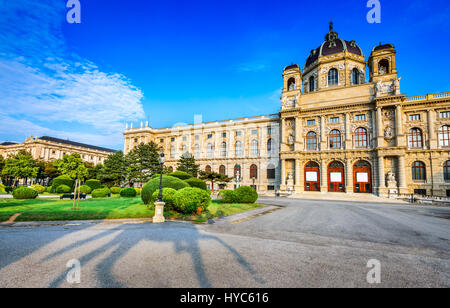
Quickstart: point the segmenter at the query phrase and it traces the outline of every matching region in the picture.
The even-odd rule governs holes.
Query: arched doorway
[[[359,161],[354,165],[353,170],[354,193],[372,193],[372,174],[371,165],[366,161]]]
[[[313,162],[310,162],[305,165],[305,191],[321,192],[320,191],[320,167],[317,163]]]
[[[328,167],[328,191],[331,192],[345,192],[345,177],[344,166],[341,162],[335,161],[331,163],[330,163]]]

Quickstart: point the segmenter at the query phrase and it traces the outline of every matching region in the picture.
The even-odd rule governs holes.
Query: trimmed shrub
[[[125,188],[120,191],[120,196],[123,197],[127,197],[129,198],[136,197],[137,193],[136,195],[136,190],[134,188],[130,187],[126,188]]]
[[[160,182],[160,178],[159,177],[151,180],[144,186],[141,193],[141,197],[144,204],[148,204],[152,201],[152,196],[154,192],[158,189],[159,189]],[[172,188],[176,190],[180,190],[181,189],[189,186],[186,182],[175,177],[167,176],[163,175],[162,183],[162,187],[165,188]]]
[[[237,198],[237,203],[251,204],[255,203],[258,199],[258,194],[254,188],[247,186],[242,186],[238,188],[234,192]]]
[[[201,207],[202,212],[206,211],[211,201],[211,197],[207,193],[207,192],[201,189],[197,188],[188,187],[177,191],[174,197],[174,206],[176,211],[186,214],[196,214],[199,207]]]
[[[136,194],[139,195],[141,195],[141,190],[142,192],[141,188],[135,188],[137,187],[133,188],[136,190]]]
[[[0,193],[6,193],[6,189],[5,191],[6,186],[2,184],[0,184]]]
[[[46,188],[44,186],[37,184],[33,185],[31,185],[31,188],[34,188],[38,193],[39,194],[44,194],[42,193],[46,192]]]
[[[177,191],[175,189],[169,188],[163,188],[162,192],[163,196],[162,199],[164,203],[165,201],[165,208],[167,208],[169,210],[174,210],[174,197]],[[159,195],[159,190],[157,190],[153,193],[152,198],[152,200],[157,200]]]
[[[89,186],[91,189],[93,191],[97,189],[105,188],[100,184],[102,183],[98,180],[94,179],[90,179],[85,182],[85,185]]]
[[[182,180],[186,180],[192,178],[192,175],[189,174],[185,172],[181,171],[176,171],[168,175],[171,176],[178,178]]]
[[[68,186],[71,188],[73,188],[74,184],[74,180],[69,177],[70,176],[65,175],[61,175],[53,180],[52,183],[51,188],[52,186],[51,192],[56,192],[56,190],[59,186],[64,185]]]
[[[86,194],[86,195],[91,193],[92,191],[92,190],[89,186],[85,185],[81,185],[80,190],[82,194]]]
[[[106,198],[110,194],[110,190],[107,188],[100,188],[92,191],[92,198]]]
[[[110,189],[112,194],[120,194],[120,193],[122,189],[123,188],[117,187],[111,187],[111,189]]]
[[[197,178],[192,177],[184,181],[187,183],[192,187],[196,187],[201,189],[203,190],[207,190],[207,184],[203,181]]]
[[[16,189],[12,192],[14,199],[34,199],[38,197],[38,192],[35,190],[34,189],[23,186]]]
[[[52,193],[52,186],[50,186],[46,188],[46,192],[48,193]]]
[[[72,188],[66,185],[61,185],[57,187],[56,192],[56,193],[61,194],[70,193],[72,190]]]
[[[226,203],[230,204],[233,203],[237,203],[238,199],[236,195],[235,191],[229,190],[223,190],[219,192],[219,195],[221,203]]]

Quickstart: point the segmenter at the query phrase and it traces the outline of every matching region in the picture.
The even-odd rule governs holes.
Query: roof
[[[287,70],[298,68],[299,68],[299,65],[295,64],[290,64],[292,65],[286,66],[284,70],[286,71]]]
[[[383,46],[380,42],[380,45],[375,47],[374,47],[373,51],[377,51],[386,49],[395,48],[393,44],[383,44]]]
[[[75,142],[68,140],[61,139],[47,136],[44,136],[39,138],[41,140],[52,142],[54,142],[68,145],[81,147],[100,151],[113,153],[117,152],[116,150],[95,146],[90,145],[81,143]]]
[[[14,145],[18,144],[14,142],[3,142],[5,143],[1,143],[0,145],[5,146]]]

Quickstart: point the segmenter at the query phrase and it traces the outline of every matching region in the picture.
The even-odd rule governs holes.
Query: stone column
[[[281,162],[281,190],[284,191],[286,190],[286,176],[287,178],[286,171],[286,160],[282,159]]]
[[[286,151],[287,150],[285,137],[286,131],[286,126],[285,128],[286,123],[286,119],[283,118],[281,122],[280,133],[280,147],[282,152]]]
[[[351,114],[347,113],[345,115],[345,149],[351,149],[352,147],[352,136],[350,124],[350,115]]]
[[[295,162],[295,170],[296,180],[295,189],[296,193],[300,193],[304,192],[304,173],[303,164],[302,164],[300,159],[297,159]]]
[[[397,105],[396,110],[395,121],[396,119],[396,130],[397,146],[403,146],[405,145],[404,138],[402,115],[402,109],[401,105]]]
[[[323,160],[321,160],[320,169],[320,178],[321,192],[324,193],[328,192],[328,184],[327,167],[326,162]]]
[[[369,134],[371,135],[370,146],[372,148],[376,146],[377,138],[376,140],[377,136],[376,130],[377,124],[377,114],[376,110],[372,110],[371,112],[372,118],[372,123],[373,131],[370,133]]]
[[[405,157],[403,156],[399,156],[398,159],[398,166],[399,168],[398,173],[399,178],[398,181],[401,195],[402,194],[406,194],[407,192],[407,186],[405,172]]]
[[[435,118],[435,111],[433,110],[428,110],[428,130],[429,134],[428,138],[429,142],[429,149],[434,149],[438,148],[437,136],[434,128]]]
[[[377,147],[382,147],[384,144],[384,137],[383,126],[382,115],[382,111],[381,107],[378,107],[377,110],[377,126]]]
[[[320,149],[321,151],[326,150],[328,149],[326,137],[325,131],[326,132],[325,120],[325,116],[320,116],[320,134],[321,138],[320,143]]]
[[[299,117],[297,117],[295,123],[295,130],[296,128],[295,135],[296,147],[296,151],[302,151],[303,149],[303,136],[302,132],[303,128],[302,123],[303,123],[301,118]]]
[[[353,176],[353,167],[351,159],[347,159],[346,162],[346,193],[352,193],[354,192],[353,187],[354,189]]]
[[[378,181],[379,195],[383,194],[385,192],[381,191],[385,188],[386,188],[385,181],[385,175],[384,162],[384,158],[383,156],[379,156],[378,159]]]

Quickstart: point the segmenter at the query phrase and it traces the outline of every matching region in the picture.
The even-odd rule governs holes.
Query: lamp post
[[[160,165],[160,177],[159,194],[158,199],[155,203],[155,215],[153,218],[153,223],[164,223],[165,221],[164,214],[163,216],[164,210],[164,206],[165,204],[162,199],[163,198],[162,191],[162,182],[163,168],[165,160],[165,156],[164,153],[161,153],[159,159],[158,157],[158,161]]]

